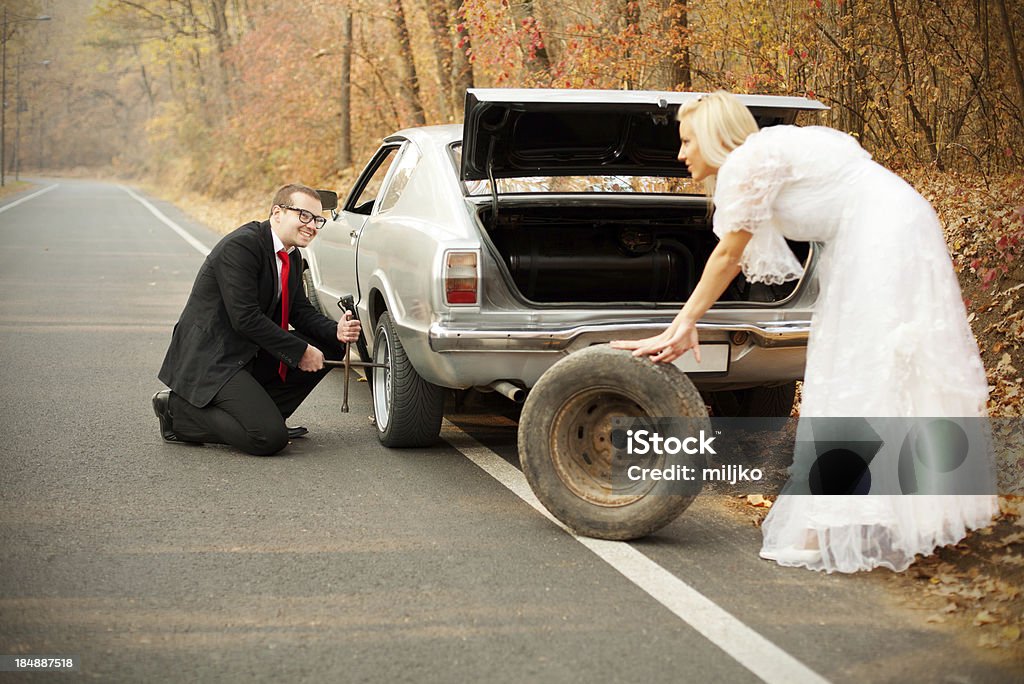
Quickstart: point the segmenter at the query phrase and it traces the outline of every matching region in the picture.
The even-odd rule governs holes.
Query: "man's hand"
[[[312,372],[320,371],[324,366],[324,356],[321,350],[309,344],[299,362],[298,366],[301,371]]]
[[[353,318],[352,312],[346,310],[338,323],[337,330],[337,338],[340,342],[349,343],[357,341],[361,331],[361,326],[359,321]]]

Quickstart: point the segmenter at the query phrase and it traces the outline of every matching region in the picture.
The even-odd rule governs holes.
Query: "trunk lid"
[[[684,177],[689,174],[676,157],[679,145],[676,111],[682,103],[701,97],[703,93],[609,90],[511,89],[471,89],[467,91],[462,149],[461,177],[463,181],[538,176],[587,176],[630,175]],[[793,123],[798,112],[826,110],[826,106],[814,100],[796,97],[740,95],[740,100],[751,110],[760,127]]]

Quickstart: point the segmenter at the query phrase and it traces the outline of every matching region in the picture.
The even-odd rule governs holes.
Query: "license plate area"
[[[688,374],[698,374],[704,376],[715,374],[724,375],[728,373],[730,361],[730,345],[726,343],[700,343],[701,362],[697,363],[692,350],[687,352],[672,363]]]

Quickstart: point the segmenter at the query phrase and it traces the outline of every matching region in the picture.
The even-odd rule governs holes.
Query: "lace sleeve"
[[[753,234],[741,257],[741,267],[748,281],[778,284],[799,278],[803,272],[803,268],[790,249],[774,221],[773,207],[780,190],[795,177],[792,167],[773,145],[767,136],[755,134],[730,154],[718,173],[715,194],[714,232],[720,238],[730,232],[745,230]]]
[[[748,281],[776,285],[800,278],[803,273],[803,267],[787,244],[783,236],[776,229],[767,227],[754,233],[744,250],[740,263],[744,276]]]

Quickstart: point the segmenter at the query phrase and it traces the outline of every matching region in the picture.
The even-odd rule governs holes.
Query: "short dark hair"
[[[307,186],[300,184],[287,184],[278,189],[275,194],[272,201],[271,210],[275,206],[280,206],[289,205],[292,200],[292,195],[296,193],[301,193],[313,198],[322,203],[322,199],[317,191]]]

